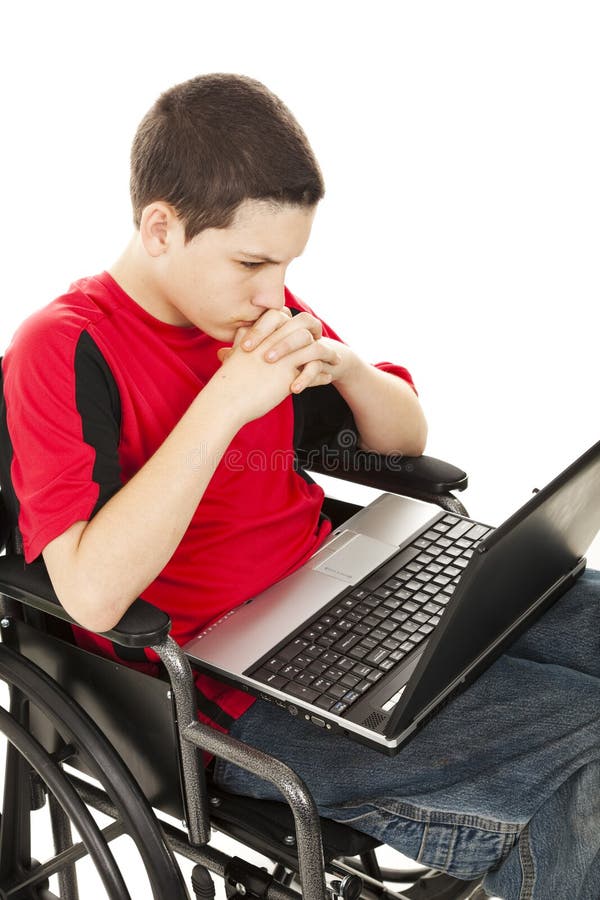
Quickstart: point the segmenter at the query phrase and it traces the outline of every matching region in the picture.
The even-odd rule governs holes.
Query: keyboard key
[[[369,675],[372,670],[369,666],[362,664],[358,664],[353,667],[352,672],[359,676],[361,678],[365,678]]]
[[[406,583],[406,587],[414,592],[414,591],[418,590],[422,588],[422,583],[416,580],[417,579],[412,579],[412,580]]]
[[[408,613],[400,609],[394,612],[389,618],[395,622],[400,623],[405,622],[409,617]]]
[[[333,650],[338,651],[341,653],[345,654],[360,641],[360,636],[350,632],[349,632],[334,645]]]
[[[321,708],[329,711],[336,701],[335,699],[327,695],[319,696],[315,701],[315,705]]]
[[[288,679],[292,679],[300,673],[300,669],[290,664],[286,664],[280,671],[279,674]]]
[[[424,566],[428,566],[432,562],[434,557],[424,552],[417,557],[415,561],[422,564]]]
[[[451,525],[443,521],[440,521],[433,526],[433,530],[440,533],[444,533],[451,529]]]
[[[340,657],[336,663],[336,667],[345,672],[350,671],[354,666],[355,662],[351,659],[347,657]]]
[[[467,537],[473,541],[479,540],[488,534],[492,530],[487,527],[482,525],[476,524],[467,532]]]
[[[460,520],[447,532],[446,537],[453,540],[460,538],[472,529],[473,523],[468,520]]]
[[[433,573],[423,570],[425,571],[420,572],[416,575],[416,579],[420,581],[422,585],[428,583],[433,577]]]
[[[392,592],[398,590],[402,586],[402,582],[395,578],[390,578],[385,582],[385,586],[391,589]]]
[[[410,636],[409,641],[416,645],[422,641],[425,637],[425,636],[422,632],[418,631],[416,632]]]
[[[430,616],[426,612],[420,611],[415,613],[413,617],[413,621],[422,624],[429,621]]]
[[[267,684],[276,689],[282,689],[287,683],[287,679],[281,676],[276,673],[263,668],[254,674],[255,679],[263,683]]]
[[[328,667],[327,664],[322,662],[318,660],[312,660],[307,667],[307,670],[311,672],[316,675],[322,675]]]
[[[425,592],[430,596],[434,596],[438,594],[442,587],[433,583],[430,583],[423,588],[424,592]]]
[[[265,668],[271,671],[278,671],[284,666],[284,661],[277,657],[270,659],[265,665]]]
[[[305,651],[307,646],[309,645],[309,642],[300,638],[297,638],[279,650],[278,650],[276,655],[284,662],[288,662],[303,651]]]
[[[321,677],[316,677],[312,684],[313,689],[323,693],[327,692],[334,684],[328,679]]]
[[[405,612],[412,613],[416,612],[419,608],[419,604],[414,602],[412,599],[406,601],[402,604],[402,608]]]
[[[449,525],[453,525],[460,521],[459,517],[451,514],[446,514],[448,515],[445,515],[442,521],[445,523]]]
[[[366,657],[366,661],[374,665],[375,666],[379,666],[382,661],[388,656],[389,651],[382,647],[379,647],[374,650]]]
[[[436,614],[440,611],[441,607],[440,605],[432,602],[428,602],[423,608],[423,612],[428,612],[432,614]]]
[[[390,654],[388,658],[379,663],[379,668],[384,672],[388,671],[396,665],[396,660],[392,659]]]
[[[361,696],[357,691],[349,691],[343,696],[342,701],[349,705],[350,705]]]
[[[370,637],[376,641],[379,642],[383,641],[388,636],[388,632],[379,627],[374,629],[370,632]]]
[[[360,646],[368,650],[374,649],[377,645],[377,641],[370,637],[366,637],[360,642]]]
[[[310,657],[303,654],[301,654],[293,659],[293,664],[300,669],[309,669],[314,660]]]
[[[349,689],[345,686],[340,684],[333,684],[327,691],[328,694],[336,699],[340,699],[347,691]]]
[[[313,689],[304,685],[300,685],[290,682],[286,688],[286,692],[292,696],[310,703],[314,702],[319,695],[319,693]]]
[[[445,575],[441,574],[436,576],[435,575],[434,582],[435,583],[443,587],[444,586],[448,584],[451,580],[450,578]]]

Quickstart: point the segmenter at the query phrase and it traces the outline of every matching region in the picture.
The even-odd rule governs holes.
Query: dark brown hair
[[[142,210],[151,202],[160,200],[171,204],[185,225],[185,236],[188,241],[205,228],[221,228],[230,225],[240,204],[247,199],[265,200],[309,207],[317,203],[325,193],[322,175],[306,136],[286,106],[261,83],[245,76],[226,74],[212,74],[197,77],[173,87],[162,94],[140,123],[132,147],[130,185],[135,225],[139,227]]]

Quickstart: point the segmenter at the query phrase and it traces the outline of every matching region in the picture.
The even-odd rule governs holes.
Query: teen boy
[[[217,74],[193,79],[164,93],[140,125],[133,145],[131,187],[135,227],[131,242],[109,272],[80,282],[22,325],[6,355],[4,370],[8,429],[13,448],[12,475],[20,506],[20,526],[27,561],[42,553],[57,593],[68,612],[91,632],[109,630],[139,594],[169,612],[175,639],[184,642],[209,622],[301,564],[321,542],[331,526],[321,514],[322,492],[294,469],[292,449],[303,433],[318,431],[323,440],[352,424],[362,446],[384,453],[421,454],[427,428],[409,373],[391,364],[367,365],[283,285],[288,264],[304,250],[323,187],[321,174],[303,132],[283,104],[256,81]],[[306,729],[279,711],[199,675],[200,712],[213,722],[285,759],[305,778],[325,815],[350,822],[426,863],[468,879],[496,869],[486,883],[504,897],[597,899],[600,888],[599,756],[600,632],[599,578],[591,572],[466,693],[451,704],[393,760],[346,741]],[[218,761],[214,776],[231,790],[268,796],[270,787]],[[108,654],[115,653],[107,640],[80,630],[78,642]],[[258,448],[266,465],[243,465]],[[465,722],[478,723],[474,733],[465,734]]]

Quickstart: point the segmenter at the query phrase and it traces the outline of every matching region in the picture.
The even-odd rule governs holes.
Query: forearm
[[[206,387],[192,404],[171,433],[151,458],[102,508],[90,522],[76,523],[76,527],[49,544],[44,554],[55,589],[66,610],[82,625],[96,631],[105,631],[116,624],[130,605],[162,571],[180,542],[218,464],[239,427],[232,416]]]
[[[408,456],[420,456],[424,451],[427,434],[427,425],[419,400],[410,385],[402,379],[366,363],[346,347],[343,352],[348,354],[343,376],[333,383],[352,410],[360,437],[362,448],[385,454],[398,453]]]

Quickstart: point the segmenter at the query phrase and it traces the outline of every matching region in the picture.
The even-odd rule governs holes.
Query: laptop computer
[[[217,621],[183,647],[195,667],[287,709],[290,713],[326,730],[339,732],[392,755],[458,691],[470,684],[516,636],[570,587],[585,568],[585,553],[600,528],[600,445],[599,441],[496,529],[416,500],[386,493],[342,524],[304,566]]]

